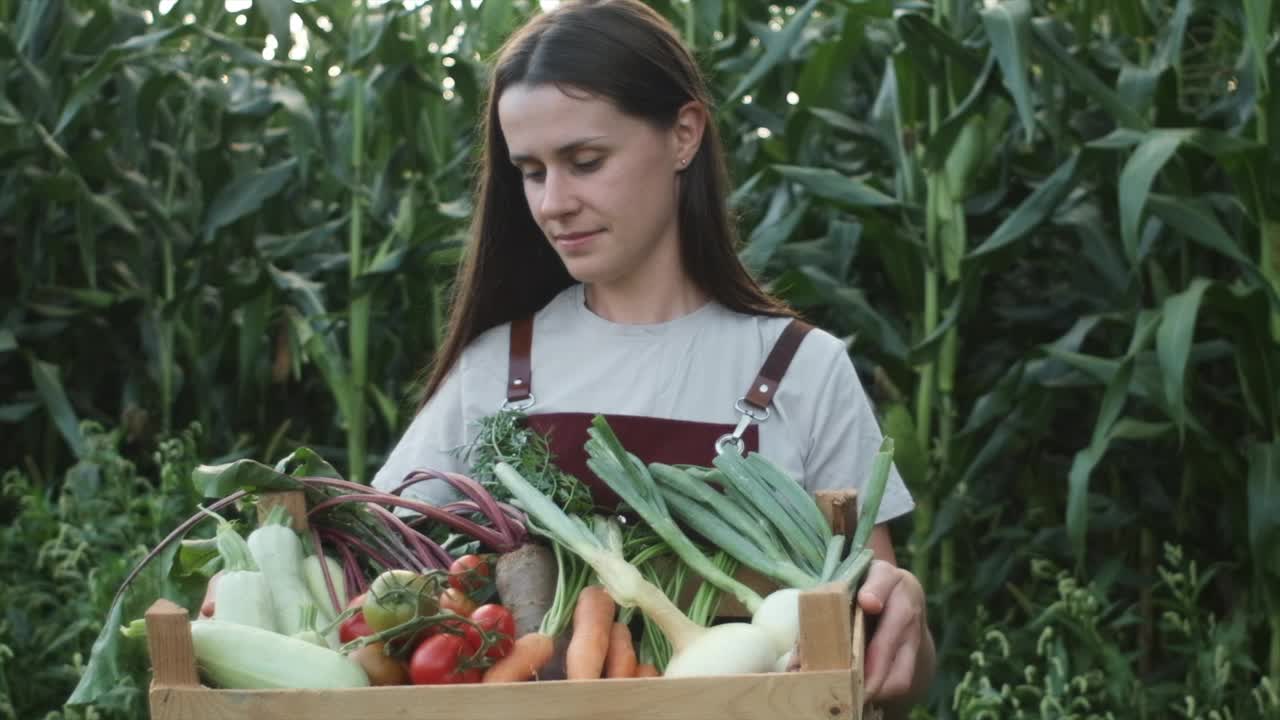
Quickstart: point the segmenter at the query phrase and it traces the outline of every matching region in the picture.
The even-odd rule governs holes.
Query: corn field
[[[730,152],[745,263],[775,292],[846,341],[919,508],[894,529],[900,560],[925,583],[942,667],[921,718],[1280,718],[1280,92],[1280,10],[1272,0],[807,0],[654,0],[696,51],[718,99],[714,114]],[[0,422],[7,437],[0,458],[0,584],[12,590],[0,617],[0,718],[140,717],[146,660],[133,656],[130,677],[100,709],[63,708],[128,559],[173,527],[191,463],[251,457],[270,463],[301,444],[317,449],[351,478],[367,480],[410,419],[418,376],[440,339],[453,271],[463,248],[486,62],[536,3],[505,0],[0,0]]]

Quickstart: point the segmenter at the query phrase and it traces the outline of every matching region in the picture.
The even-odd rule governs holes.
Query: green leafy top
[[[479,482],[500,501],[511,501],[510,492],[494,477],[493,468],[499,462],[506,462],[516,469],[527,481],[569,515],[589,515],[594,507],[589,490],[579,479],[560,470],[555,464],[546,437],[526,424],[526,414],[513,410],[504,410],[476,421],[478,431],[475,439],[468,445],[460,449],[459,454],[469,464],[471,477]]]

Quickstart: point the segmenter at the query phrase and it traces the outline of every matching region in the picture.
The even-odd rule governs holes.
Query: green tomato
[[[416,617],[436,614],[438,610],[437,597],[437,583],[430,577],[408,570],[397,569],[385,571],[374,580],[366,595],[362,610],[366,622],[372,631],[380,632],[404,623]]]

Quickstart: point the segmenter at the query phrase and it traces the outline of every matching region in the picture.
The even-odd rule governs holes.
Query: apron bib
[[[755,452],[759,450],[758,423],[769,419],[771,401],[801,342],[812,326],[794,318],[771,349],[757,376],[744,394],[733,404],[741,420],[735,425],[616,414],[603,414],[624,447],[646,463],[685,464],[709,467],[719,451]],[[531,359],[533,318],[529,316],[512,322],[506,406],[526,412],[528,426],[546,436],[556,465],[563,471],[578,478],[589,488],[597,508],[608,511],[614,510],[621,500],[586,466],[587,454],[584,446],[588,438],[587,430],[596,413],[528,413],[534,406]]]

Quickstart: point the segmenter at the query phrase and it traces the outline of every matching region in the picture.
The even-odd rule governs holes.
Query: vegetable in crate
[[[369,680],[360,665],[336,651],[301,640],[258,628],[215,620],[197,620],[190,625],[197,666],[216,687],[240,689],[343,689],[369,686]]]
[[[651,526],[690,567],[712,583],[733,594],[753,615],[752,623],[768,629],[777,642],[780,653],[789,651],[797,641],[799,590],[835,581],[852,587],[861,579],[871,561],[872,551],[866,547],[892,463],[893,441],[887,437],[872,463],[855,536],[846,551],[844,537],[833,534],[815,501],[800,485],[757,453],[745,458],[733,452],[721,454],[713,461],[717,469],[671,467],[657,463],[646,466],[623,448],[603,417],[595,418],[587,446],[590,467]],[[764,599],[717,567],[686,538],[675,520],[681,521],[741,563],[779,582],[783,587]],[[725,488],[723,494],[711,488],[711,481]]]
[[[287,514],[283,507],[278,506],[273,508],[264,522],[248,536],[247,544],[255,560],[268,580],[272,603],[275,611],[276,628],[284,634],[293,635],[309,628],[303,624],[305,615],[315,612],[316,605],[302,575],[304,551],[297,534],[286,525]],[[226,583],[224,577],[218,584]]]
[[[177,554],[175,545],[212,514],[244,501],[262,500],[262,493],[298,490],[308,494],[311,555],[304,561],[301,540],[276,517],[249,544],[251,556],[267,578],[275,598],[277,574],[268,568],[294,567],[284,573],[292,613],[273,605],[273,623],[301,634],[317,629],[306,619],[308,606],[319,613],[316,624],[326,623],[325,611],[342,605],[348,593],[359,594],[367,590],[366,572],[399,569],[446,571],[453,558],[427,536],[385,508],[397,506],[419,514],[413,524],[436,523],[460,535],[466,536],[499,553],[519,549],[526,541],[523,512],[497,501],[474,480],[457,474],[414,473],[406,484],[440,476],[468,498],[447,508],[437,508],[342,479],[314,453],[302,447],[273,468],[248,459],[219,466],[202,466],[192,475],[204,497],[221,497],[180,524],[129,572],[114,597],[108,623],[104,626],[79,684],[69,703],[80,705],[94,703],[121,679],[117,670],[120,645],[111,641],[118,635],[125,598],[136,578],[156,559],[162,560],[164,572],[185,576],[203,569],[207,556],[194,565],[184,565],[186,554]],[[361,612],[347,618],[327,640],[335,644],[371,635]],[[216,612],[218,584],[211,579],[206,590],[210,613]],[[319,559],[323,550],[333,551],[335,558]]]
[[[724,517],[764,518],[768,525],[753,525],[742,519],[739,526],[699,503],[698,491],[689,486],[690,496],[660,488],[649,468],[624,450],[602,417],[595,418],[587,446],[592,470],[655,530],[692,570],[736,597],[753,615],[752,623],[726,623],[705,629],[690,620],[656,587],[622,557],[618,548],[591,531],[580,519],[566,516],[508,465],[500,462],[494,472],[542,528],[592,567],[618,604],[637,606],[660,626],[672,645],[673,656],[665,671],[670,676],[766,672],[774,669],[779,657],[795,645],[798,632],[798,593],[793,586],[774,593],[767,601],[716,566],[683,534],[667,501],[680,508],[694,529],[734,557],[784,582],[809,587],[835,580],[852,585],[861,577],[871,559],[865,540],[876,513],[891,459],[891,439],[877,456],[854,545],[844,558],[844,538],[833,536],[815,503],[801,487],[758,456],[743,459],[728,453],[716,461],[729,485],[726,495],[717,495],[715,507],[736,507],[742,512]]]
[[[381,632],[406,623],[415,618],[435,615],[439,609],[437,598],[439,591],[439,579],[407,570],[396,569],[383,572],[374,580],[365,596],[362,611],[365,621],[374,632]]]
[[[586,515],[592,513],[593,505],[590,492],[580,480],[560,470],[555,464],[546,437],[527,425],[525,414],[515,410],[504,410],[477,420],[475,439],[462,450],[462,456],[471,469],[471,476],[502,501],[512,498],[509,493],[493,474],[493,467],[499,462],[505,462],[515,468],[540,491],[570,515]]]
[[[572,619],[577,599],[589,576],[589,568],[576,561],[572,554],[564,552],[560,545],[554,545],[552,551],[557,571],[555,576],[553,597],[549,608],[542,617],[539,624],[531,631],[523,633],[519,630],[520,618],[516,618],[516,639],[508,654],[496,662],[483,675],[483,683],[519,682],[546,676],[550,668],[552,679],[562,679],[564,673],[553,666],[558,645]]]
[[[214,619],[224,622],[247,625],[275,632],[277,628],[276,614],[267,577],[258,568],[252,557],[247,543],[229,522],[218,516],[219,526],[216,534],[217,548],[225,565],[214,590]]]
[[[617,545],[606,544],[580,519],[567,516],[529,484],[509,465],[500,462],[494,472],[537,522],[556,540],[591,566],[613,599],[620,604],[637,606],[657,623],[671,642],[676,653],[667,674],[725,674],[762,672],[771,668],[777,656],[772,640],[766,631],[745,623],[729,623],[709,628],[702,627],[688,619],[661,590],[643,578],[639,570],[624,559]],[[689,658],[679,673],[672,671],[681,657]]]

